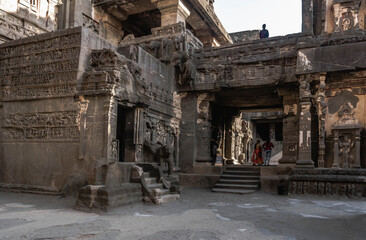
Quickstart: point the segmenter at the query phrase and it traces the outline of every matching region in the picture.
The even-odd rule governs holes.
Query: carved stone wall
[[[279,39],[273,40],[265,43],[253,41],[252,42],[236,44],[230,47],[223,47],[207,51],[197,50],[197,77],[193,84],[193,88],[197,90],[215,90],[223,87],[236,88],[241,87],[273,85],[280,83],[286,83],[296,81],[294,74],[296,69],[296,60],[294,48],[300,36],[291,36],[287,40]]]
[[[2,170],[0,184],[13,184],[19,186],[30,186],[34,189],[45,187],[57,192],[63,185],[67,177],[76,171],[84,171],[90,180],[94,179],[95,158],[102,155],[97,146],[101,146],[100,142],[92,140],[88,142],[88,134],[94,136],[108,129],[98,122],[94,126],[91,122],[98,121],[97,111],[92,112],[94,106],[79,95],[81,76],[88,62],[88,56],[91,50],[111,46],[89,31],[81,28],[67,30],[35,36],[2,44],[0,48],[0,117],[1,146],[0,159]],[[93,146],[97,151],[91,156],[87,146]],[[90,39],[89,43],[84,39]],[[97,109],[102,109],[98,105]]]
[[[324,169],[314,169],[312,170],[293,170],[290,174],[290,182],[289,193],[301,195],[302,194],[309,195],[332,196],[345,196],[355,198],[366,197],[366,186],[365,182],[366,176],[366,170],[346,170]]]
[[[42,33],[53,31],[57,29],[57,11],[59,4],[57,0],[44,0],[36,1],[37,5],[32,5],[29,0],[21,0],[17,1],[11,0],[2,0],[0,3],[0,43],[12,40],[31,36]]]

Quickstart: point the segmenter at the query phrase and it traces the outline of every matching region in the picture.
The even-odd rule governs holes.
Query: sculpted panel
[[[36,42],[15,46],[0,48],[0,81],[0,87],[1,96],[4,101],[21,100],[40,98],[44,98],[70,96],[74,95],[76,91],[76,79],[79,61],[81,34],[77,33]]]
[[[79,129],[80,115],[77,111],[65,111],[67,112],[44,113],[22,114],[15,114],[4,116],[4,123],[1,131],[5,140],[56,140],[60,139],[67,140],[78,139],[80,131]]]

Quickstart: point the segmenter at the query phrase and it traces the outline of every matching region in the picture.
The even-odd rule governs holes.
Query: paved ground
[[[358,239],[366,239],[366,200],[337,199],[297,196],[277,196],[259,192],[247,195],[213,193],[206,189],[198,189],[184,188],[179,200],[161,205],[139,204],[118,208],[106,213],[94,213],[77,211],[73,209],[75,198],[59,199],[55,196],[48,196],[16,193],[0,192],[0,239],[22,239],[26,240],[31,239],[46,240],[53,239],[70,240],[113,239],[140,240],[187,240],[212,240],[275,239],[307,239],[311,240],[326,239],[345,239],[349,240]]]

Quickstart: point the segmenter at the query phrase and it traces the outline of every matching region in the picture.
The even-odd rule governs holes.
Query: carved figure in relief
[[[118,155],[118,151],[119,147],[118,144],[118,140],[114,139],[113,141],[112,139],[111,146],[111,158],[116,158],[120,157]]]
[[[354,143],[352,140],[349,136],[346,135],[342,138],[340,138],[339,145],[339,155],[341,155],[340,167],[347,168],[351,168],[352,159],[350,154],[352,149],[354,145]]]
[[[148,121],[146,124],[146,129],[144,145],[146,147],[153,153],[155,158],[159,161],[161,166],[162,166],[165,161],[168,165],[168,173],[170,177],[173,174],[174,168],[174,147],[175,145],[174,132],[171,128],[168,132],[165,128],[162,122],[153,123]]]
[[[152,51],[152,55],[156,58],[158,58],[159,54],[160,48],[161,47],[159,42],[154,40],[152,41],[151,41],[149,45],[149,49]]]
[[[161,41],[161,50],[162,48],[161,59],[159,60],[165,61],[165,62],[170,60],[171,58],[173,45],[173,41],[172,40],[167,38],[163,38]]]
[[[339,20],[339,24],[342,31],[352,30],[354,23],[354,18],[352,13],[348,8],[347,12],[342,13],[342,15]]]
[[[138,51],[136,46],[132,45],[131,44],[129,51],[129,55],[132,62],[137,62],[137,57]]]
[[[302,76],[300,79],[300,87],[299,85],[300,91],[300,99],[303,100],[305,98],[309,98],[311,97],[310,86],[309,82],[308,81],[305,76]]]

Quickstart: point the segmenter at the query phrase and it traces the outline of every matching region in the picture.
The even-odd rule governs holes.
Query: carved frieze
[[[76,111],[64,111],[66,112],[43,113],[21,114],[16,114],[8,115],[4,117],[3,125],[1,130],[4,140],[77,140],[80,132],[79,128],[80,118],[80,114]]]
[[[70,47],[80,47],[81,41],[81,33],[76,33],[74,34],[66,35],[49,39],[42,41],[34,42],[32,43],[19,45],[0,48],[0,59],[17,56],[18,55],[22,56],[44,52],[51,50],[55,50],[66,49]]]
[[[68,96],[72,96],[76,93],[77,89],[76,90],[76,85],[63,85],[61,86],[52,86],[36,87],[38,86],[24,88],[20,88],[2,89],[1,95],[3,99],[3,101],[22,100],[40,98],[61,97]]]
[[[23,86],[42,85],[54,84],[67,83],[72,83],[75,81],[77,72],[60,72],[58,73],[50,73],[38,74],[37,77],[26,75],[20,76],[22,75],[7,76],[1,79],[0,86],[1,87],[19,87]]]
[[[57,97],[72,96],[76,93],[76,81],[79,64],[80,44],[81,38],[80,33],[77,33],[53,38],[41,41],[20,45],[0,48],[0,73],[2,77],[0,83],[0,93],[4,101],[33,99]]]

